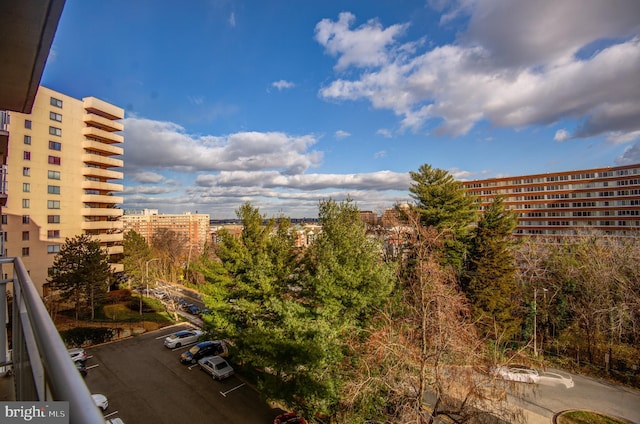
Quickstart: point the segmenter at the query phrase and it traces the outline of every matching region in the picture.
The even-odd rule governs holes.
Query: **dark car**
[[[306,424],[306,420],[303,418],[294,413],[283,413],[285,414],[278,415],[274,420],[274,424]]]
[[[200,359],[207,356],[219,356],[224,357],[228,355],[227,347],[224,341],[206,341],[197,344],[187,351],[183,353],[180,358],[181,363],[190,363],[195,364]]]
[[[75,362],[75,365],[82,377],[86,377],[88,373],[86,366],[85,367],[84,363],[79,362]]]
[[[188,306],[187,304],[186,311],[189,313],[193,315],[197,315],[200,313],[200,309],[197,305],[191,304],[189,304]]]

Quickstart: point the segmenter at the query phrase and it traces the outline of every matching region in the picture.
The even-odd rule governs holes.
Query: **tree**
[[[520,331],[521,319],[520,309],[521,297],[516,278],[516,270],[513,251],[514,240],[512,234],[517,222],[517,217],[505,209],[503,197],[496,197],[484,212],[474,230],[468,257],[467,268],[463,280],[463,288],[472,305],[474,319],[485,335],[490,336],[493,340],[504,339],[509,340]]]
[[[49,271],[49,276],[48,280],[51,284],[53,289],[59,291],[62,298],[70,300],[74,305],[76,320],[77,320],[83,307],[90,307],[92,320],[94,316],[95,302],[106,293],[112,273],[108,259],[108,255],[101,247],[99,242],[86,235],[79,235],[72,238],[67,238],[54,260],[53,266]]]
[[[452,265],[457,273],[461,272],[466,254],[469,233],[477,218],[475,204],[475,197],[467,194],[461,183],[457,181],[445,170],[433,168],[429,165],[423,164],[417,172],[409,172],[413,182],[409,189],[412,198],[416,200],[416,210],[420,213],[422,225],[435,227],[439,233],[443,233],[446,238],[444,242],[445,253],[444,258],[445,263]]]
[[[187,238],[167,228],[160,228],[153,233],[150,244],[152,248],[154,257],[160,258],[164,278],[171,281],[177,281],[182,278],[188,258],[189,248],[189,242]]]
[[[152,257],[151,249],[145,239],[138,233],[133,230],[129,230],[124,236],[123,242],[124,252],[123,263],[125,272],[134,285],[142,290],[145,286],[147,275],[147,266]],[[139,297],[139,308],[140,316],[142,316],[142,294]]]

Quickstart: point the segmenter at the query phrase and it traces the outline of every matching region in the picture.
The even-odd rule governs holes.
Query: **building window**
[[[50,105],[57,107],[62,108],[62,100],[51,97],[50,100]]]
[[[58,122],[62,122],[62,115],[54,112],[50,112],[50,120],[56,121]]]
[[[49,133],[50,135],[61,136],[61,129],[59,128],[50,126],[49,129]]]
[[[53,239],[60,238],[60,230],[49,230],[48,229],[47,234],[48,239]]]
[[[22,208],[29,208],[30,206],[30,200],[28,199],[22,199]]]
[[[1,216],[1,224],[3,225],[7,225],[8,221],[8,215],[4,214],[2,215]]]
[[[48,209],[60,209],[60,201],[56,200],[49,200],[48,199],[47,204]]]
[[[50,155],[49,157],[48,155],[48,163],[51,164],[56,165],[60,165],[61,161],[60,157]]]
[[[51,254],[55,254],[59,252],[60,250],[60,245],[48,245],[47,248],[47,253]]]
[[[23,176],[30,176],[30,168],[28,167],[23,167]]]
[[[59,171],[55,171],[49,170],[48,173],[48,179],[59,180],[60,180],[60,173]]]
[[[22,254],[23,258],[25,256],[29,256],[29,247],[23,247],[22,250]]]
[[[30,216],[28,215],[23,215],[22,218],[22,223],[25,224],[29,224],[30,222]]]
[[[25,122],[24,125],[25,129],[31,129],[32,127],[32,121],[30,120],[26,120],[25,118]]]
[[[30,183],[23,183],[23,187],[22,188],[23,192],[30,192]]]
[[[24,151],[23,154],[23,159],[26,160],[30,160],[31,156],[31,152],[29,151]]]
[[[49,149],[52,150],[60,151],[61,149],[61,142],[49,141]]]
[[[60,194],[60,186],[50,185],[48,185],[48,193],[51,194]]]
[[[24,135],[24,144],[31,145],[31,136],[29,135]]]
[[[29,235],[30,235],[29,231],[23,231],[22,234],[22,241],[28,241],[29,239]]]
[[[60,216],[58,215],[48,215],[47,218],[48,223],[51,224],[60,223]]]

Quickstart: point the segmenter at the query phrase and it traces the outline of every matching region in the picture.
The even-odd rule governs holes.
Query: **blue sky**
[[[243,202],[250,201],[266,216],[315,217],[319,200],[353,198],[361,209],[379,212],[409,198],[410,173],[426,163],[466,180],[640,163],[640,2],[636,0],[273,0],[193,0],[181,2],[162,0],[67,0],[40,84],[76,98],[97,97],[125,108],[124,209],[157,208],[161,213],[206,212],[213,218],[230,218]]]

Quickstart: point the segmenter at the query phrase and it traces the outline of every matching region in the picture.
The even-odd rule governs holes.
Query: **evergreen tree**
[[[91,316],[93,320],[95,303],[103,297],[107,290],[112,273],[108,260],[108,255],[101,247],[99,242],[86,235],[80,235],[70,239],[68,237],[60,250],[55,256],[53,266],[49,271],[49,281],[53,289],[60,292],[61,298],[69,300],[74,306],[76,318],[77,320],[82,309],[88,306],[91,310]]]
[[[484,212],[474,231],[469,256],[467,271],[463,280],[463,287],[472,305],[474,319],[479,323],[483,332],[493,338],[511,339],[519,330],[522,318],[517,311],[521,305],[517,281],[513,250],[514,241],[512,234],[517,222],[517,217],[512,212],[505,210],[503,198],[497,196]]]
[[[462,269],[467,249],[468,237],[473,224],[477,219],[475,203],[475,197],[467,194],[461,183],[457,181],[445,170],[433,168],[427,164],[423,164],[417,172],[409,172],[413,182],[409,189],[412,198],[416,200],[416,209],[420,213],[422,225],[435,227],[438,232],[444,234],[446,238],[444,245],[445,253],[445,263],[451,265],[459,273]]]
[[[138,233],[133,230],[129,230],[124,236],[123,242],[124,254],[123,260],[124,270],[129,278],[129,283],[136,287],[143,289],[148,285],[147,276],[148,263],[152,258],[151,249],[146,240]],[[139,297],[139,311],[141,317],[142,315],[142,294]]]

